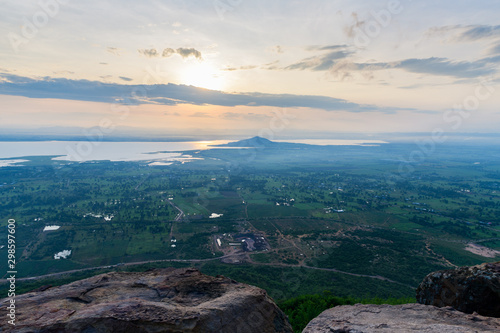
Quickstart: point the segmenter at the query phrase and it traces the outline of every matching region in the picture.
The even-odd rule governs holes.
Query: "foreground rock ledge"
[[[0,331],[31,332],[132,332],[137,333],[156,332],[225,332],[229,333],[240,332],[289,332],[293,331],[285,315],[262,289],[237,282],[221,276],[213,277],[204,275],[194,269],[172,269],[174,268],[138,273],[117,272],[104,274],[40,292],[34,292],[18,296],[16,300],[17,308],[15,329],[3,319],[0,325]],[[4,299],[0,301],[2,307],[7,305],[8,300]]]
[[[367,305],[357,304],[352,306],[340,306],[326,310],[308,324],[303,333],[353,333],[392,332],[397,333],[414,332],[450,333],[469,332],[500,332],[500,319],[467,314],[457,311],[450,307],[440,308],[420,304],[390,305]]]
[[[500,262],[489,263],[468,267],[462,267],[450,270],[437,271],[427,275],[417,289],[416,293],[417,301],[422,304],[433,305],[440,307],[449,306],[466,313],[471,313],[476,312],[485,316],[500,317]]]

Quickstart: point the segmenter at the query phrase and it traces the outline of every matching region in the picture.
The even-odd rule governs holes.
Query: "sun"
[[[213,66],[205,63],[200,63],[196,64],[191,64],[188,68],[184,69],[181,75],[181,79],[183,84],[204,88],[212,90],[222,90],[224,87],[224,82],[223,73],[217,69]]]

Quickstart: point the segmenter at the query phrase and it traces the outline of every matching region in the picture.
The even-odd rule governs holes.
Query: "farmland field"
[[[413,145],[388,144],[374,147],[351,146],[300,146],[300,154],[292,148],[260,148],[244,153],[230,149],[213,149],[195,152],[201,160],[162,166],[151,166],[148,162],[113,162],[107,161],[78,163],[55,161],[48,157],[26,157],[25,165],[0,168],[0,223],[6,227],[8,219],[16,220],[19,279],[75,270],[75,277],[115,269],[130,269],[177,265],[192,265],[210,274],[225,274],[237,280],[261,286],[278,300],[328,290],[340,296],[373,297],[413,297],[414,289],[426,274],[436,270],[497,260],[500,248],[500,153],[493,147],[443,146],[418,163],[400,165],[398,158],[415,149]],[[71,274],[18,282],[27,289],[44,283],[71,280]],[[55,255],[65,250],[72,251],[66,258],[54,259]],[[486,252],[472,253],[470,244]],[[0,269],[6,271],[6,262],[0,261]],[[43,230],[48,226],[58,226],[56,230]],[[5,227],[0,237],[7,240]]]

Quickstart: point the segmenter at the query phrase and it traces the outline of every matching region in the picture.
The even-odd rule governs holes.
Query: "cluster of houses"
[[[335,209],[331,207],[327,207],[329,208],[324,208],[324,210],[326,214],[333,213],[342,213],[346,211],[342,209]]]

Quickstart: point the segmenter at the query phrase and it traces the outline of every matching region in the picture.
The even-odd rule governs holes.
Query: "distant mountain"
[[[255,137],[225,144],[217,145],[212,146],[215,147],[235,147],[258,148],[281,148],[279,149],[288,148],[300,148],[311,147],[311,145],[303,144],[292,143],[280,142],[274,142],[265,138],[259,136],[255,136]]]
[[[255,136],[255,137],[225,144],[218,146],[235,147],[249,147],[262,148],[271,147],[277,144],[277,143],[271,141],[265,138],[259,137],[260,136]]]

